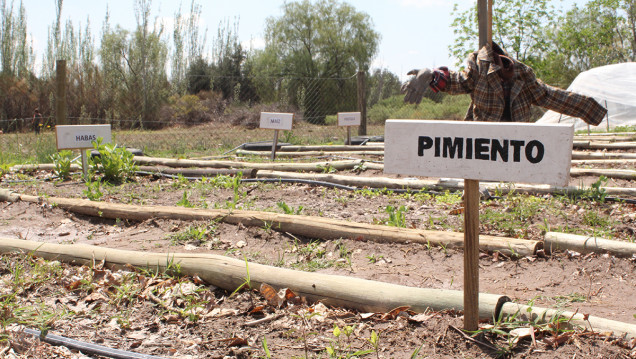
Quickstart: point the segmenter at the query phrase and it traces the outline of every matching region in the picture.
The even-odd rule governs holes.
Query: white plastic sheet
[[[593,97],[602,105],[608,109],[608,115],[598,127],[591,126],[592,129],[608,129],[607,123],[609,119],[609,128],[636,125],[636,62],[630,62],[599,67],[580,73],[568,88],[569,91]],[[579,118],[575,118],[552,111],[547,111],[536,123],[574,123],[575,130],[581,130],[587,128],[587,124]]]

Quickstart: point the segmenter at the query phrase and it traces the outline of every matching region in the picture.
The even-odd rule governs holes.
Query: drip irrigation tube
[[[145,354],[130,352],[111,348],[95,344],[83,342],[61,336],[45,333],[47,334],[42,335],[41,331],[25,328],[24,332],[33,336],[39,337],[41,341],[57,346],[64,346],[73,349],[78,350],[84,354],[97,355],[110,358],[123,359],[165,359],[161,357]]]

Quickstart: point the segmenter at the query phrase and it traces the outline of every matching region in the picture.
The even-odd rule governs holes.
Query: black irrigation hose
[[[63,346],[80,351],[85,354],[99,355],[104,357],[120,359],[164,359],[166,358],[151,355],[131,352],[111,348],[95,344],[83,342],[61,336],[50,334],[41,335],[41,331],[25,328],[24,332],[33,336],[41,338],[40,340],[56,346]]]

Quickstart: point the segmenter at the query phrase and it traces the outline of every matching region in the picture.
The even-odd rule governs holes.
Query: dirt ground
[[[50,333],[104,346],[164,357],[191,358],[267,358],[266,347],[273,358],[352,357],[355,350],[375,350],[363,357],[376,358],[636,358],[635,342],[580,331],[558,335],[549,330],[536,328],[536,343],[527,337],[517,342],[487,333],[472,340],[454,329],[463,327],[463,317],[458,312],[398,313],[360,313],[342,308],[327,308],[319,303],[305,303],[291,299],[280,307],[268,305],[265,294],[255,289],[234,295],[191,278],[162,279],[172,285],[188,283],[198,287],[198,295],[208,300],[195,320],[187,316],[169,316],[159,303],[141,294],[123,305],[108,295],[109,284],[94,278],[122,276],[103,267],[91,268],[60,264],[65,274],[61,279],[51,280],[39,287],[26,288],[21,295],[26,304],[41,298],[51,306],[65,308],[76,315],[62,317],[51,323]],[[141,251],[213,253],[270,265],[350,276],[408,286],[463,290],[463,251],[417,244],[394,244],[367,242],[346,238],[334,241],[298,237],[288,233],[230,224],[156,219],[140,222],[94,218],[36,204],[0,202],[0,237],[56,243],[80,243]],[[636,325],[636,258],[618,258],[604,253],[582,254],[570,251],[516,258],[484,252],[480,256],[480,292],[506,295],[518,303],[568,310]],[[298,184],[244,184],[237,208],[282,212],[279,201],[300,213],[367,223],[384,223],[387,217],[386,206],[405,206],[408,227],[461,232],[463,216],[455,210],[461,207],[460,194],[444,194],[445,198],[420,196],[372,195]],[[525,217],[522,227],[510,229],[496,223],[481,222],[481,233],[541,240],[547,228],[593,228],[585,213],[605,214],[614,220],[613,239],[633,242],[636,237],[636,205],[628,203],[580,201],[558,203],[560,215],[547,211]],[[135,181],[116,186],[102,186],[104,202],[174,206],[187,197],[194,207],[223,208],[234,199],[232,190],[182,180],[138,176]],[[22,194],[81,198],[86,187],[77,176],[67,182],[58,182],[46,171],[24,174],[7,174],[0,186]],[[19,326],[14,326],[4,352],[7,357],[82,358],[83,354],[49,346],[28,335],[21,334]],[[511,212],[520,201],[507,197],[481,203],[480,211]],[[69,289],[71,278],[80,277],[91,270],[95,287],[89,291]],[[12,266],[28,259],[12,254],[0,262],[0,275],[5,279],[11,276]],[[142,291],[156,285],[160,278],[148,279],[147,274],[138,273],[137,282]],[[635,181],[613,180],[607,186],[636,187]],[[551,195],[538,197],[539,206],[558,202]],[[334,326],[351,328],[351,332],[334,337]],[[196,239],[182,234],[196,228],[205,233]],[[572,184],[593,183],[595,178],[572,178]],[[370,341],[373,332],[379,335],[377,351]],[[364,176],[385,176],[379,171],[365,171]],[[118,319],[126,314],[126,326]],[[8,287],[0,284],[3,295]],[[263,317],[269,320],[252,324]],[[329,348],[336,348],[332,357]]]

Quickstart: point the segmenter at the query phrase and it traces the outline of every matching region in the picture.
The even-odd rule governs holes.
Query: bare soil
[[[114,348],[164,357],[189,358],[247,358],[266,357],[264,337],[272,358],[329,357],[328,348],[342,349],[336,357],[346,358],[357,350],[374,349],[369,340],[373,331],[379,334],[378,350],[363,357],[398,358],[422,357],[437,358],[636,358],[635,342],[582,331],[557,335],[553,329],[535,328],[535,343],[528,338],[512,344],[506,337],[487,334],[472,340],[454,329],[463,327],[462,313],[449,311],[418,314],[405,310],[395,313],[360,313],[343,308],[329,308],[293,297],[279,308],[268,304],[265,294],[255,289],[234,295],[192,278],[151,277],[146,273],[136,273],[134,295],[118,300],[112,289],[122,284],[124,273],[99,264],[92,268],[60,264],[63,275],[23,288],[18,295],[26,307],[42,299],[50,307],[63,308],[70,314],[51,321],[49,333]],[[463,290],[463,251],[415,244],[394,244],[365,242],[350,238],[327,242],[318,238],[302,238],[265,228],[255,228],[219,223],[154,220],[137,222],[89,217],[46,206],[21,202],[0,204],[0,236],[55,243],[81,243],[141,251],[214,253],[271,265],[350,276],[410,286]],[[206,184],[163,178],[139,177],[134,181],[115,186],[102,185],[103,201],[144,205],[175,205],[186,196],[195,207],[224,208],[233,203],[238,208],[281,212],[278,201],[303,214],[370,223],[387,223],[387,206],[404,207],[408,227],[461,232],[463,224],[459,195],[421,196],[377,195],[292,184],[242,184],[240,199],[234,203],[232,190]],[[518,258],[483,252],[480,257],[480,292],[502,294],[519,303],[570,310],[636,325],[636,258],[619,258],[603,253],[586,254],[563,252]],[[541,240],[546,230],[566,229],[592,233],[599,224],[590,219],[590,212],[598,220],[612,221],[606,234],[617,240],[633,242],[636,235],[636,205],[627,203],[561,199],[548,195],[536,198],[529,196],[506,196],[481,203],[481,233]],[[5,175],[0,186],[23,194],[85,198],[86,185],[76,177],[66,182],[56,181],[49,172]],[[21,326],[12,326],[0,352],[8,358],[83,358],[84,354],[51,346],[21,332]],[[167,295],[159,301],[146,293],[159,287],[173,288],[196,285],[196,295],[207,303],[193,315],[178,315],[169,309],[186,308],[186,304]],[[0,263],[0,296],[8,295],[9,283],[19,264],[39,262],[22,255],[6,255]],[[519,226],[507,218],[496,221],[493,213],[515,213],[518,206],[546,207],[519,219]],[[89,289],[72,284],[90,274],[92,285]],[[352,328],[351,334],[334,337],[334,326]],[[607,186],[636,187],[635,181],[617,180]],[[194,228],[206,231],[199,239],[184,235]],[[594,178],[571,179],[574,185],[596,182]],[[362,176],[384,176],[381,172],[365,171]],[[271,320],[252,323],[266,317]]]

